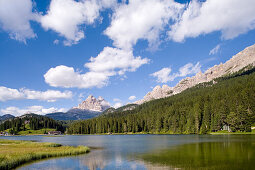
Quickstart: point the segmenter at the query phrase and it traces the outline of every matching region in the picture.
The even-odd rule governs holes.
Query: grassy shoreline
[[[47,158],[55,157],[68,156],[82,154],[87,153],[91,150],[88,147],[84,146],[76,146],[78,147],[70,146],[62,146],[61,144],[51,143],[43,143],[28,141],[10,140],[0,139],[0,169],[10,169],[15,168],[26,163]]]
[[[185,133],[181,133],[165,132],[156,132],[158,133],[152,132],[139,132],[137,133],[129,132],[127,133],[110,133],[112,134],[106,133],[89,134],[68,134],[71,135],[190,135],[192,134]],[[210,132],[207,134],[197,134],[200,135],[255,135],[255,129],[254,129],[250,132],[232,132],[222,131],[214,132]]]
[[[254,129],[250,132],[238,132],[240,131],[236,132],[229,132],[225,130],[216,132],[212,132],[209,134],[214,135],[229,135],[227,134],[236,135],[254,135],[255,133],[255,129]]]

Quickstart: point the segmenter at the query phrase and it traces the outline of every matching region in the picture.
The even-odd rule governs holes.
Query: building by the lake
[[[61,135],[62,134],[61,131],[50,131],[49,130],[48,135]]]

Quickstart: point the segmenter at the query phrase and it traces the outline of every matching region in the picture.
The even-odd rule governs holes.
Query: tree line
[[[136,109],[127,111],[117,111],[91,119],[73,122],[68,129],[68,133],[73,134],[85,134],[108,133],[126,133],[131,132],[135,133],[140,132],[148,133],[203,134],[218,131],[222,129],[224,125],[229,126],[232,132],[241,131],[251,132],[251,126],[255,121],[255,74],[254,69],[245,72],[237,73],[224,77],[216,79],[214,81],[200,84],[192,88],[186,90],[179,94],[167,98],[150,101],[139,106]]]
[[[45,128],[49,128],[64,132],[65,130],[61,123],[58,122],[50,118],[43,116],[36,115],[34,114],[30,114],[32,115],[28,115],[21,117],[19,117],[4,121],[1,125],[0,123],[0,131],[3,131],[9,129],[11,134],[16,134],[20,131],[23,131],[28,130],[26,126],[27,125],[29,125],[29,130],[37,130]]]

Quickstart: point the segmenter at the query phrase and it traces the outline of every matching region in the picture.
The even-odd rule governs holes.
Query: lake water
[[[90,169],[88,170],[105,169],[109,170],[116,169],[174,169],[178,168],[183,169],[255,169],[255,135],[78,135],[76,136],[69,135],[61,137],[25,136],[0,137],[1,138],[15,140],[35,140],[41,142],[51,142],[60,143],[64,145],[71,145],[75,146],[80,145],[85,145],[91,147],[98,147],[94,149],[88,154],[76,156],[49,159],[30,163],[18,168],[22,170],[29,169],[35,169],[33,170],[44,169],[52,170],[59,169]]]

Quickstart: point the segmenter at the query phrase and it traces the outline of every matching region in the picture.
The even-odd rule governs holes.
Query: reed
[[[84,146],[76,146],[78,147],[70,146],[64,146],[60,144],[52,143],[42,143],[30,141],[5,140],[0,140],[0,169],[11,169],[26,163],[31,162],[37,160],[54,157],[67,156],[87,153],[91,150],[88,147]]]

